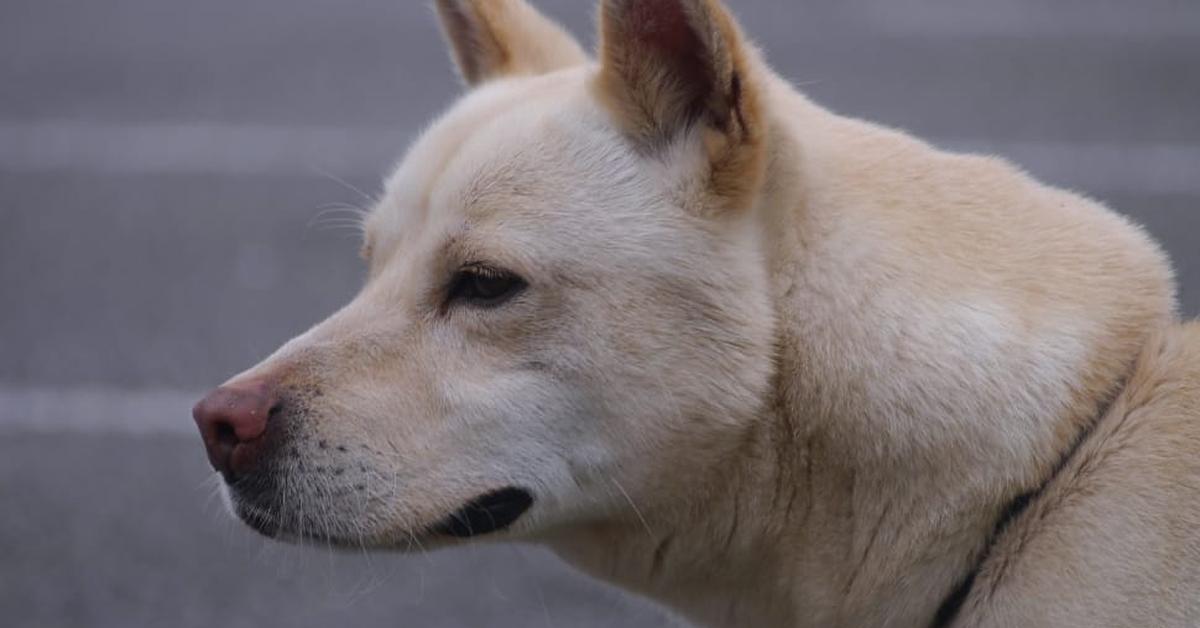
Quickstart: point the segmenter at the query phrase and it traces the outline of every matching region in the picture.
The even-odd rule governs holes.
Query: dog
[[[703,626],[1195,626],[1200,618],[1200,327],[1179,322],[1170,262],[1143,230],[1090,199],[1039,183],[999,158],[944,152],[898,131],[832,114],[776,76],[719,0],[603,0],[599,14],[600,44],[593,60],[568,33],[522,0],[439,0],[435,6],[467,93],[413,144],[364,222],[365,285],[348,305],[200,401],[192,412],[237,516],[270,538],[400,550],[451,546],[470,538],[542,542],[587,573],[654,599]]]

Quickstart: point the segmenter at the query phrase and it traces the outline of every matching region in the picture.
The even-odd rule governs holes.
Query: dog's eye
[[[510,272],[481,265],[472,265],[459,270],[451,284],[447,302],[451,304],[458,302],[483,307],[494,307],[502,304],[523,290],[528,285],[522,278]]]

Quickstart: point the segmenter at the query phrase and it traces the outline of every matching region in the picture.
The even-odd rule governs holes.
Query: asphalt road
[[[539,548],[516,546],[477,546],[425,556],[345,555],[264,543],[223,516],[187,412],[194,394],[245,367],[346,300],[361,282],[353,234],[321,225],[322,207],[363,204],[408,141],[458,90],[427,7],[411,0],[111,0],[101,3],[7,0],[0,7],[0,574],[0,625],[12,628],[178,626],[646,627],[672,625],[661,611],[576,575]],[[946,145],[1006,154],[1040,177],[1094,195],[1146,225],[1175,258],[1185,313],[1200,311],[1200,4],[1190,0],[858,0],[729,0],[775,65],[818,101],[846,113],[901,127]],[[591,41],[591,1],[543,0],[540,4]]]

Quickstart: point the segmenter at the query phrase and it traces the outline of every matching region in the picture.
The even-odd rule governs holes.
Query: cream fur
[[[445,544],[422,531],[480,492],[515,483],[532,489],[536,506],[501,537],[540,540],[588,572],[665,603],[706,626],[928,626],[942,600],[982,558],[982,568],[955,626],[1189,626],[1200,622],[1200,461],[1200,329],[1176,324],[1171,268],[1160,250],[1139,228],[1087,198],[1040,184],[1000,158],[946,153],[900,132],[830,114],[775,77],[716,0],[604,1],[600,61],[588,63],[562,32],[519,0],[438,3],[454,54],[473,89],[413,145],[366,224],[369,281],[348,306],[240,377],[283,380],[300,408],[295,446],[306,465],[286,463],[285,498],[270,512],[290,534],[386,548]],[[441,306],[441,290],[455,268],[482,261],[522,275],[530,287],[509,304],[489,310]],[[992,545],[991,532],[1006,503],[1049,483]],[[1082,433],[1088,436],[1060,473],[1054,470]],[[337,465],[358,469],[336,477],[315,469]]]

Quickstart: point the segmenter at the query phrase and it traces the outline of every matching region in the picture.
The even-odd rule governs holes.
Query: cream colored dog
[[[1143,231],[1087,198],[1040,184],[1000,159],[942,152],[902,133],[834,115],[809,101],[771,72],[717,0],[605,0],[597,62],[568,35],[521,0],[441,0],[436,4],[469,93],[415,143],[365,222],[366,285],[345,308],[210,395],[194,410],[213,463],[228,482],[232,505],[244,520],[271,536],[386,548],[441,547],[466,536],[543,541],[585,571],[666,603],[702,626],[1194,626],[1200,615],[1200,329],[1177,325],[1169,262]]]

